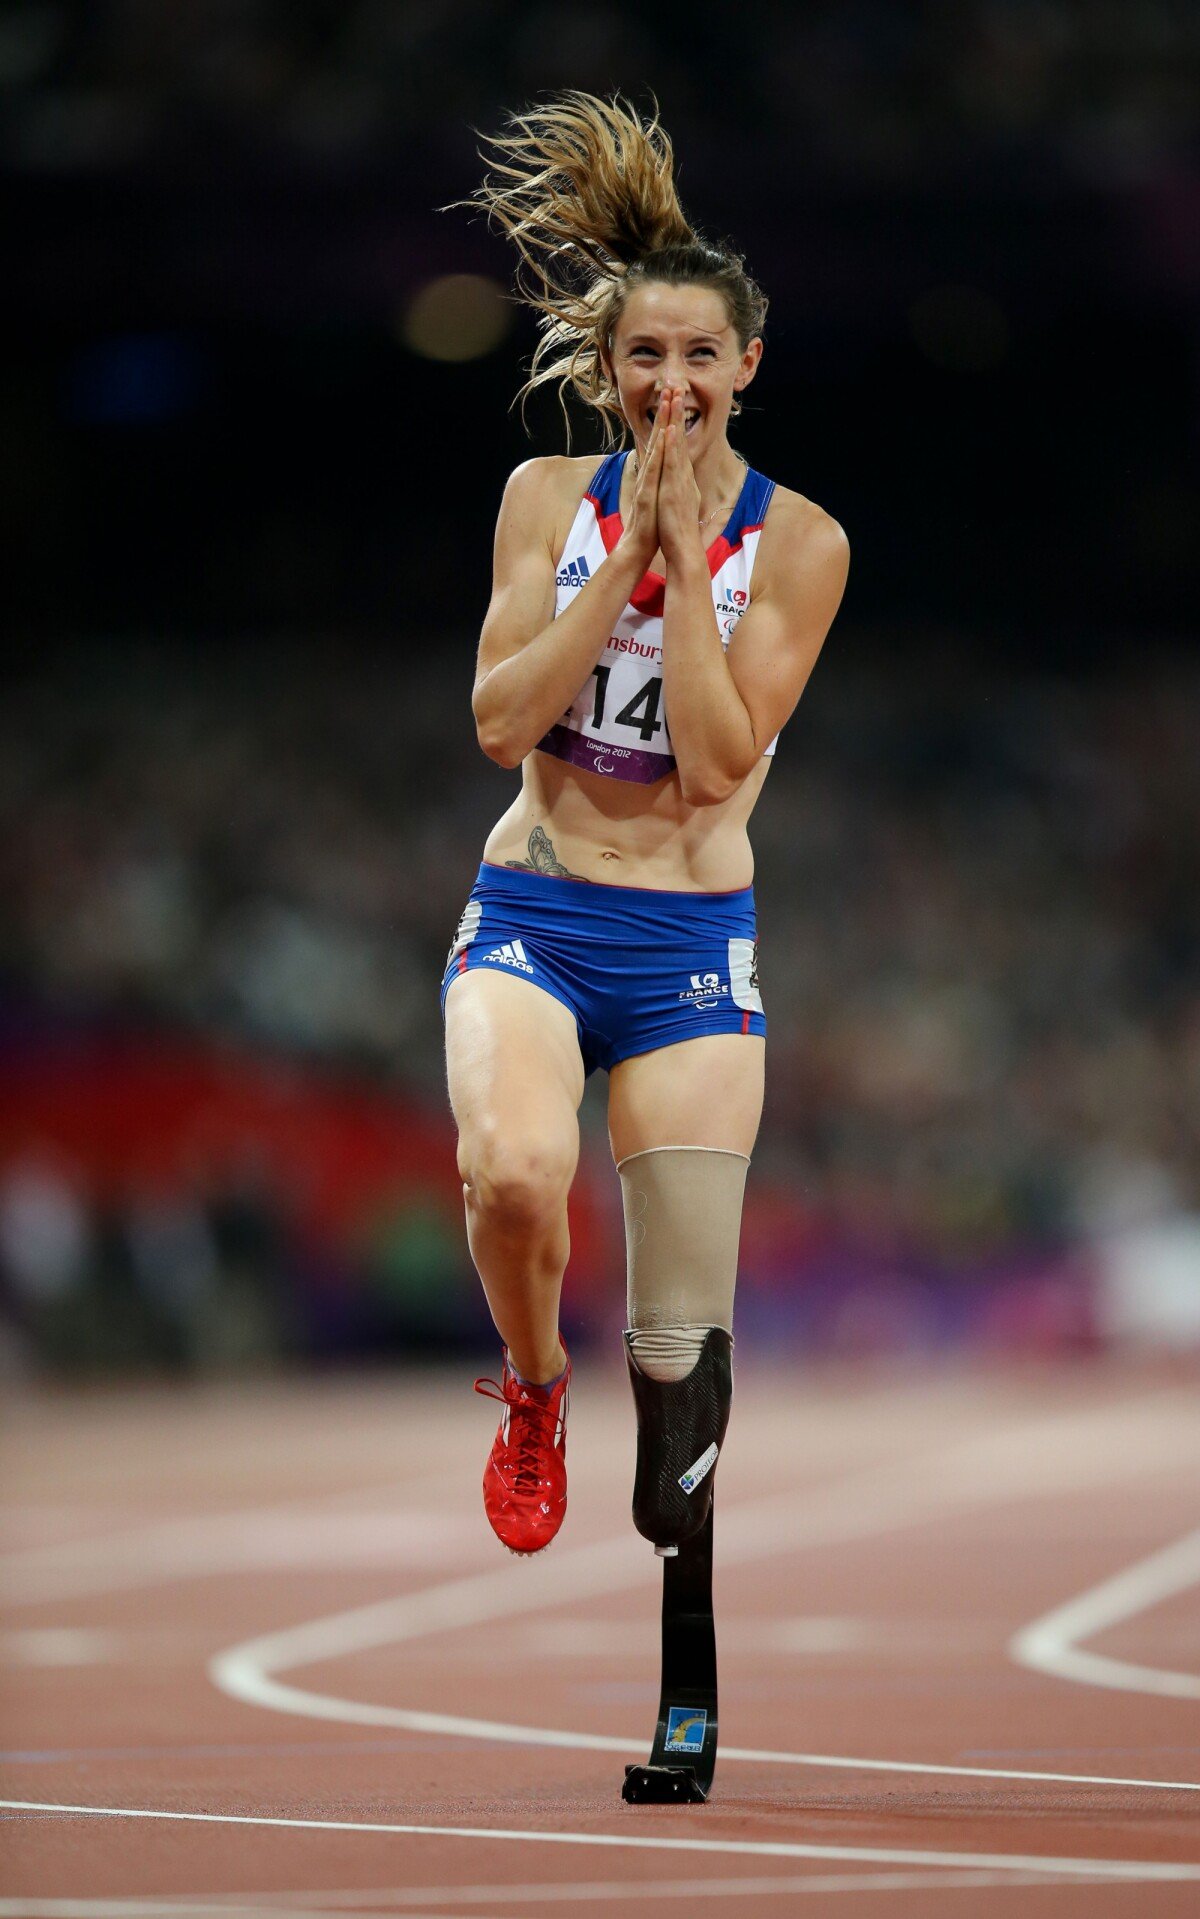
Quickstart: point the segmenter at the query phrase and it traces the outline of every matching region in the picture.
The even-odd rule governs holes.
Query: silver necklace
[[[699,530],[705,527],[721,512],[729,513],[735,501],[732,500],[720,506],[707,516],[697,522]]]
[[[697,522],[698,530],[703,529],[723,511],[727,513],[731,510],[737,496],[726,503],[722,503],[707,516]],[[634,450],[632,458],[632,466],[633,476],[636,481],[639,470],[639,461],[638,452]],[[743,467],[748,469],[748,462],[732,448],[735,457]]]

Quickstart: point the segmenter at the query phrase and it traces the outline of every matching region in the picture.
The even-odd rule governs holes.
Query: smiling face
[[[651,281],[637,286],[627,299],[610,338],[609,359],[623,414],[640,449],[647,444],[662,387],[671,386],[683,395],[687,449],[694,463],[705,450],[724,444],[732,400],[755,376],[763,344],[755,337],[742,349],[722,295],[710,287],[691,283],[679,285]]]

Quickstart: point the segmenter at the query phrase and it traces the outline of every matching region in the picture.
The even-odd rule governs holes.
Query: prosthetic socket
[[[634,1526],[662,1552],[671,1553],[702,1529],[711,1508],[716,1463],[728,1423],[732,1394],[732,1315],[743,1192],[749,1162],[742,1154],[697,1148],[663,1148],[632,1156],[620,1164],[626,1224],[629,1329],[624,1339],[638,1422],[637,1460],[633,1505]]]

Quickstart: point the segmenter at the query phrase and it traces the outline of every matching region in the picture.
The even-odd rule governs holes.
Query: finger
[[[648,466],[656,451],[660,451],[663,436],[669,416],[669,397],[670,389],[664,389],[658,400],[646,449],[646,465]]]
[[[656,404],[652,418],[649,434],[643,449],[641,442],[639,428],[634,428],[634,439],[638,457],[638,472],[640,484],[640,474],[654,451],[660,424],[661,407]]]

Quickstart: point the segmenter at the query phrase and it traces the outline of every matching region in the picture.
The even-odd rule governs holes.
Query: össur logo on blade
[[[700,1755],[703,1751],[708,1711],[704,1708],[681,1706],[668,1706],[668,1720],[664,1742],[666,1750],[675,1753]]]
[[[707,1475],[716,1462],[718,1455],[717,1443],[712,1442],[704,1452],[677,1480],[684,1493],[689,1496]]]

